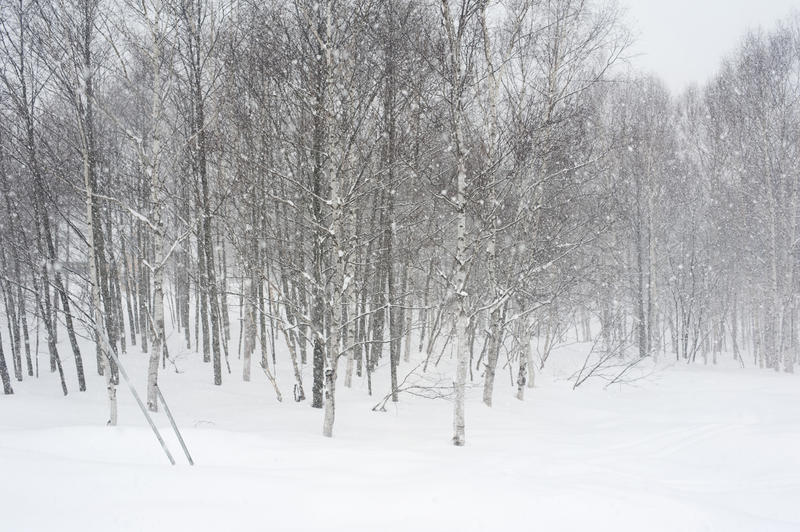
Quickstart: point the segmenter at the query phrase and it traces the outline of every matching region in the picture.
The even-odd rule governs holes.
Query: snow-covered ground
[[[102,379],[92,375],[87,392],[62,397],[54,374],[15,384],[15,396],[0,397],[0,530],[5,531],[275,530],[416,531],[527,530],[552,531],[800,531],[800,377],[759,370],[678,365],[663,367],[633,384],[608,388],[590,381],[575,391],[565,379],[581,345],[554,355],[523,403],[513,397],[507,372],[498,374],[494,409],[481,405],[479,388],[471,389],[467,409],[467,447],[452,447],[450,402],[404,396],[384,413],[370,411],[378,398],[368,396],[360,381],[352,391],[339,386],[335,438],[321,437],[322,412],[291,401],[290,372],[279,366],[284,402],[280,404],[256,365],[252,383],[241,382],[239,361],[231,360],[233,372],[219,388],[211,385],[211,368],[187,353],[179,358],[180,375],[168,367],[161,376],[162,387],[197,464],[188,467],[162,413],[156,419],[180,465],[170,466],[126,389],[120,387],[120,427],[107,428]],[[138,387],[143,393],[145,357],[137,352],[123,358]],[[382,396],[388,380],[384,369],[374,377]]]

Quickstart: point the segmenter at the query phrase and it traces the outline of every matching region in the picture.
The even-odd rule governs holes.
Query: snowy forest
[[[661,367],[703,368],[702,373],[673,373],[677,380],[736,373],[737,383],[774,379],[800,391],[794,372],[800,350],[800,228],[800,14],[743,35],[707,82],[674,94],[661,79],[630,67],[630,47],[636,38],[617,4],[585,0],[1,0],[0,5],[0,324],[0,377],[7,397],[0,424],[31,401],[45,409],[42,396],[98,426],[139,426],[146,418],[163,446],[165,395],[179,421],[199,393],[207,410],[261,405],[335,440],[362,421],[336,424],[351,408],[367,412],[357,420],[385,420],[409,402],[405,416],[445,408],[436,437],[469,448],[472,413],[492,421],[493,404],[537,403],[538,387],[551,365],[578,353],[562,382],[576,402],[581,394],[650,386],[646,380]],[[140,447],[159,448],[145,425]],[[795,397],[767,408],[796,410]],[[203,441],[186,422],[186,444]],[[405,430],[389,421],[384,431]]]

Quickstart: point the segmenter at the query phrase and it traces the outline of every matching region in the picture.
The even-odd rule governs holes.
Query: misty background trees
[[[2,0],[0,15],[0,284],[5,318],[0,365],[4,393],[13,393],[13,382],[54,372],[64,394],[86,389],[86,371],[106,376],[112,423],[116,423],[115,390],[119,374],[113,357],[148,357],[147,406],[156,411],[158,374],[177,363],[176,348],[209,364],[208,381],[267,378],[278,400],[290,397],[324,410],[324,435],[334,433],[336,387],[365,382],[364,392],[399,402],[412,379],[452,359],[451,395],[455,406],[454,444],[465,443],[465,387],[481,385],[486,406],[497,392],[524,398],[554,346],[569,338],[594,344],[588,366],[622,368],[602,375],[613,380],[632,364],[653,357],[711,364],[730,356],[742,365],[792,372],[797,361],[800,161],[800,18],[788,19],[773,31],[749,33],[708,84],[672,95],[660,80],[629,71],[624,58],[631,39],[614,5],[576,0],[297,0],[258,2],[227,0]],[[232,359],[241,359],[242,376],[231,373]]]

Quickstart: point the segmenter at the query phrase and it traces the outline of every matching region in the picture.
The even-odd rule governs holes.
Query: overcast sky
[[[734,50],[747,29],[761,27],[768,29],[774,26],[777,21],[800,9],[800,0],[617,0],[627,11],[626,19],[638,40],[632,51],[634,66],[660,75],[674,91],[679,91],[695,81],[700,85],[714,74],[722,58]]]

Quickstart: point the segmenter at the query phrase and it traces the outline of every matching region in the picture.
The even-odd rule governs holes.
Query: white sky
[[[661,76],[673,91],[680,91],[693,82],[702,84],[714,74],[722,58],[734,50],[747,29],[761,27],[765,29],[772,28],[778,20],[786,17],[794,11],[800,12],[800,0],[617,0],[627,12],[625,18],[638,40],[631,51],[633,65],[638,68]]]

